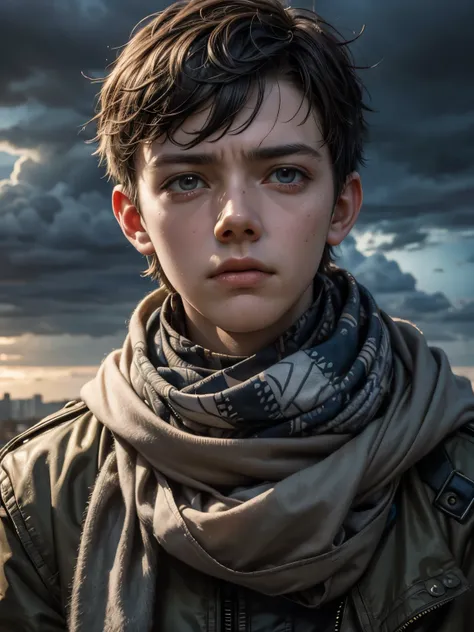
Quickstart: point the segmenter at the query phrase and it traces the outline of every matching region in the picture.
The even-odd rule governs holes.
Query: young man
[[[112,207],[126,238],[152,262],[147,272],[163,284],[135,309],[123,348],[108,355],[94,380],[83,387],[81,398],[12,443],[4,453],[1,466],[0,629],[30,631],[290,632],[426,632],[468,632],[474,626],[474,605],[468,590],[474,578],[472,535],[474,523],[474,396],[467,380],[453,376],[444,352],[428,347],[421,333],[409,323],[395,321],[379,310],[369,292],[331,262],[331,247],[340,244],[354,226],[363,199],[359,173],[365,129],[362,91],[345,44],[314,12],[285,8],[276,0],[194,0],[177,3],[154,17],[131,38],[102,87],[98,116],[98,151],[115,183]]]

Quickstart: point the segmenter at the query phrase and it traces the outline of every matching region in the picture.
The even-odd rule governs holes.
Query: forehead
[[[324,141],[318,114],[312,110],[308,116],[308,104],[299,90],[288,81],[267,81],[263,103],[251,124],[242,131],[238,130],[244,126],[256,108],[256,94],[252,94],[247,104],[236,116],[229,132],[220,138],[221,133],[218,131],[197,145],[191,151],[178,146],[192,142],[193,138],[204,126],[211,112],[211,106],[191,116],[173,133],[173,141],[161,138],[150,144],[142,146],[139,155],[140,163],[146,165],[158,156],[167,152],[208,151],[215,153],[230,154],[244,152],[254,147],[304,143],[318,149],[323,156],[328,153]]]

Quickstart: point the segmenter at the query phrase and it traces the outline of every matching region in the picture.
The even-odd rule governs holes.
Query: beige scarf
[[[92,412],[115,434],[115,448],[100,471],[89,503],[73,585],[69,622],[71,632],[116,632],[153,630],[156,582],[160,572],[158,547],[204,573],[270,595],[286,595],[305,605],[316,607],[347,592],[364,573],[384,530],[400,476],[450,433],[474,417],[474,397],[469,381],[453,375],[444,352],[429,348],[420,332],[408,322],[395,322],[382,313],[390,338],[393,356],[393,375],[389,402],[380,415],[356,435],[327,433],[307,437],[227,439],[194,435],[162,420],[140,396],[153,381],[153,367],[147,357],[146,324],[167,293],[159,289],[140,303],[133,315],[124,348],[107,356],[95,379],[84,387],[81,395]]]

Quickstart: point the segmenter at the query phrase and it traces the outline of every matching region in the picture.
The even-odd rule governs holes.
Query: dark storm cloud
[[[378,248],[382,251],[388,251],[396,249],[401,249],[409,247],[417,249],[423,247],[423,246],[429,237],[429,232],[414,228],[410,226],[407,231],[403,231],[400,226],[397,226],[398,230],[401,230],[399,233],[394,235],[390,242],[381,244]]]
[[[432,122],[431,126],[425,126],[421,123],[417,125],[417,119],[410,122],[393,122],[391,126],[385,125],[380,129],[374,126],[373,140],[376,154],[399,164],[405,165],[411,173],[416,173],[428,178],[442,174],[444,176],[468,174],[474,163],[474,117],[472,112],[467,117],[462,114],[446,116],[433,112],[427,103],[427,113]],[[474,95],[468,87],[466,91],[472,95],[471,108],[474,104]],[[453,129],[452,123],[455,119],[458,127]]]
[[[474,327],[474,300],[467,302],[460,308],[447,314],[445,318],[446,322],[457,323],[463,323],[463,322],[472,324]]]
[[[431,184],[432,191],[423,190],[423,196],[412,187],[407,191],[399,194],[399,204],[392,200],[388,203],[379,203],[369,202],[364,205],[360,218],[360,224],[373,224],[377,223],[386,227],[398,226],[401,231],[413,226],[415,222],[422,223],[428,222],[431,226],[448,227],[454,226],[467,228],[474,226],[473,188],[463,180],[457,186],[450,182],[439,182]],[[417,201],[409,201],[416,196],[421,199]]]
[[[124,330],[124,323],[133,307],[142,295],[154,288],[150,281],[140,278],[140,271],[146,267],[146,262],[126,241],[108,206],[108,200],[102,198],[96,193],[86,193],[76,199],[62,195],[60,189],[56,195],[46,194],[31,185],[3,183],[0,187],[0,305],[9,306],[2,316],[0,311],[0,330],[3,335],[18,335],[26,331],[38,334],[89,334],[101,336]]]
[[[108,190],[106,183],[100,179],[96,160],[91,159],[92,147],[84,147],[84,141],[93,136],[94,128],[90,126],[80,135],[80,130],[93,114],[94,101],[98,88],[80,74],[97,77],[106,75],[106,67],[116,56],[115,48],[125,43],[133,26],[143,17],[164,7],[166,2],[137,1],[133,3],[113,1],[87,4],[74,0],[62,3],[19,0],[15,2],[0,2],[0,58],[10,60],[1,67],[0,106],[11,107],[27,104],[31,105],[31,117],[8,129],[0,129],[0,147],[3,141],[17,148],[38,150],[42,159],[38,162],[28,161],[21,166],[19,179],[36,185],[46,190],[58,182],[65,182],[73,195],[79,195],[81,191],[98,190],[104,192]]]
[[[0,305],[6,306],[13,304],[3,315],[0,308],[0,330],[4,336],[18,336],[26,332],[45,335],[72,334],[86,334],[98,337],[125,332],[126,324],[137,301],[153,288],[152,283],[139,278],[138,271],[129,266],[115,265],[114,271],[91,270],[87,277],[81,269],[70,270],[68,264],[68,272],[62,272],[59,268],[43,272],[41,282],[24,281],[10,284],[10,292],[0,292]]]
[[[50,222],[54,219],[55,215],[61,210],[61,204],[59,200],[56,196],[35,189],[30,186],[21,184],[15,185],[4,183],[0,188],[0,218],[5,216],[10,213],[14,219],[20,217],[26,208],[35,210],[43,221]]]
[[[88,12],[81,9],[81,4],[78,0],[65,3],[39,2],[32,0],[19,0],[15,2],[3,2],[0,9],[0,53],[3,59],[8,59],[10,63],[2,65],[2,79],[0,91],[0,99],[5,106],[13,106],[21,104],[28,100],[35,101],[51,107],[89,108],[88,95],[85,91],[81,70],[102,67],[106,54],[106,43],[103,36],[106,31],[113,38],[120,23],[120,13],[105,26],[105,16],[102,11]]]
[[[34,278],[41,279],[45,274],[57,269],[63,270],[66,265],[68,272],[101,270],[106,271],[127,265],[138,271],[142,259],[125,239],[111,212],[106,207],[106,200],[100,201],[97,195],[85,194],[78,199],[64,198],[62,203],[58,197],[37,194],[35,189],[24,187],[22,193],[18,195],[20,187],[9,187],[1,186],[0,191],[0,254],[2,260],[2,281],[8,283]],[[41,288],[31,287],[29,293],[41,292]],[[84,280],[94,285],[94,277]],[[8,194],[1,195],[5,187]],[[54,287],[49,288],[54,292]]]
[[[367,191],[381,187],[385,189],[384,202],[364,205],[359,226],[395,235],[392,249],[416,243],[421,248],[425,242],[404,242],[405,227],[397,222],[406,218],[411,225],[410,232],[415,233],[421,229],[447,228],[453,231],[471,230],[474,225],[474,180],[474,86],[472,64],[474,49],[471,26],[474,22],[474,3],[470,0],[460,0],[453,4],[434,3],[429,0],[388,2],[365,1],[361,2],[335,2],[327,0],[315,4],[322,12],[341,26],[357,30],[361,23],[366,23],[366,30],[355,46],[357,60],[365,66],[380,62],[375,69],[361,71],[372,97],[370,103],[377,111],[370,116],[372,141],[367,152],[369,169],[363,173]]]
[[[343,243],[339,250],[339,256],[337,259],[337,264],[349,270],[357,279],[361,283],[378,295],[389,293],[402,293],[415,291],[416,285],[416,280],[414,276],[408,273],[402,272],[398,264],[394,261],[389,260],[381,253],[376,253],[370,256],[364,256],[357,248],[355,239],[349,235]]]
[[[469,300],[463,304],[460,308],[448,310],[447,312],[441,314],[441,318],[437,319],[441,327],[451,332],[459,339],[465,339],[471,345],[474,338],[474,300]]]
[[[72,108],[88,116],[90,109],[90,98],[95,92],[95,88],[88,86],[81,73],[103,75],[105,66],[113,60],[115,53],[110,49],[123,45],[136,22],[147,15],[163,8],[167,3],[162,0],[125,2],[114,0],[84,3],[79,0],[70,0],[66,2],[39,2],[35,0],[8,0],[0,5],[0,57],[9,62],[2,65],[2,81],[0,85],[0,102],[7,107],[21,104],[28,100],[38,102],[52,108],[61,107]]]
[[[414,294],[407,294],[404,298],[400,308],[401,313],[410,314],[425,314],[429,313],[432,314],[442,312],[444,312],[452,307],[451,303],[443,293],[439,292],[428,294],[421,292]]]
[[[91,155],[93,147],[83,142],[94,134],[91,126],[82,134],[80,129],[93,113],[94,96],[99,89],[81,76],[81,72],[100,77],[116,54],[113,48],[124,45],[133,26],[146,15],[164,8],[166,2],[146,0],[42,2],[35,0],[0,1],[0,58],[7,61],[0,70],[0,107],[28,106],[28,114],[8,127],[0,127],[0,151],[5,145],[35,152],[17,168],[17,184],[0,188],[0,303],[5,307],[0,322],[2,336],[29,330],[38,333],[91,333],[98,335],[122,328],[130,306],[153,284],[138,277],[146,262],[124,240],[110,209],[109,188]],[[368,153],[368,168],[363,174],[368,195],[359,226],[392,236],[383,249],[425,247],[430,228],[446,228],[460,232],[474,227],[472,171],[474,167],[474,83],[472,79],[474,4],[471,0],[459,0],[451,6],[426,0],[399,0],[395,3],[372,0],[316,0],[316,9],[348,35],[366,23],[366,31],[353,48],[360,65],[371,65],[383,60],[375,69],[361,71],[372,95],[372,141]],[[352,243],[351,265],[358,278],[400,316],[455,323],[442,318],[452,308],[443,303],[443,295],[424,295],[416,289],[416,280],[380,253],[365,258]],[[0,180],[9,174],[9,166],[0,164]],[[290,3],[310,7],[313,1]]]
[[[78,197],[85,191],[96,191],[108,196],[111,192],[111,186],[104,178],[99,175],[97,164],[90,156],[91,150],[80,145],[72,148],[63,154],[61,161],[44,159],[40,162],[32,160],[26,160],[22,165],[18,175],[19,182],[26,182],[49,191],[58,183],[62,183],[66,186],[68,193],[74,197]]]
[[[357,280],[373,292],[381,309],[394,317],[413,321],[430,339],[439,343],[466,339],[470,344],[474,338],[474,301],[469,301],[460,307],[454,306],[443,292],[427,293],[416,288],[416,280],[413,275],[403,272],[395,261],[388,260],[385,255],[379,252],[371,256],[365,256],[357,250],[355,239],[350,235],[340,248],[338,263],[352,272]]]

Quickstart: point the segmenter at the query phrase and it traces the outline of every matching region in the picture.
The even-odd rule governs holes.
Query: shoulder
[[[466,552],[471,549],[474,533],[474,421],[465,425],[445,439],[416,465],[417,476],[425,490],[425,496],[431,506],[430,513],[434,518],[457,564],[469,575],[470,581],[474,582],[474,558]],[[413,487],[406,492],[413,494]]]
[[[73,401],[57,412],[45,418],[32,427],[9,442],[0,452],[0,480],[9,479],[16,489],[17,497],[26,500],[37,500],[31,488],[38,482],[42,483],[41,493],[46,491],[44,484],[47,478],[51,493],[51,501],[55,498],[62,487],[69,487],[68,482],[78,484],[80,478],[84,483],[88,479],[94,480],[102,457],[108,432],[81,401]]]
[[[445,448],[454,463],[465,470],[468,474],[474,478],[474,419],[461,427],[456,433],[449,436],[444,443]]]
[[[449,436],[418,464],[418,468],[422,481],[429,486],[434,494],[433,503],[436,509],[453,519],[462,524],[470,522],[474,523],[474,420],[462,426],[457,432]]]
[[[58,412],[46,418],[7,444],[0,453],[0,503],[4,508],[25,550],[45,582],[51,584],[53,578],[62,573],[67,577],[71,571],[69,567],[74,561],[87,502],[99,469],[111,447],[111,435],[87,408],[83,402],[71,402]]]

